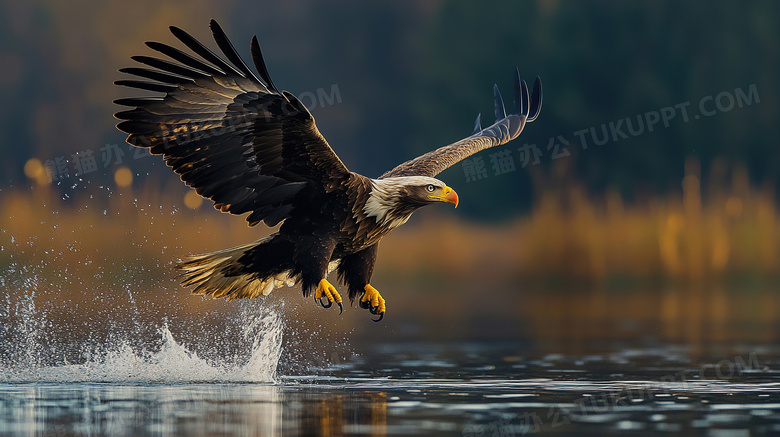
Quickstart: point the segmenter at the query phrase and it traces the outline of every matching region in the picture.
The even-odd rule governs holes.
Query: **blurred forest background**
[[[497,82],[509,104],[514,67],[530,82],[538,74],[545,84],[542,114],[515,142],[477,156],[439,175],[460,194],[460,209],[428,208],[384,241],[375,282],[384,283],[390,311],[429,313],[446,292],[455,296],[436,311],[455,320],[474,310],[469,302],[475,288],[516,303],[485,309],[480,317],[525,315],[547,326],[572,317],[571,300],[533,302],[533,290],[652,289],[631,303],[612,300],[616,312],[702,325],[702,320],[762,320],[778,323],[776,288],[780,266],[776,184],[780,171],[780,88],[780,3],[773,1],[602,1],[548,0],[491,2],[453,1],[189,1],[99,2],[95,0],[3,2],[0,11],[0,264],[9,290],[33,269],[43,280],[78,293],[140,278],[153,282],[169,277],[172,259],[243,243],[269,231],[247,228],[243,220],[218,213],[187,189],[160,159],[130,151],[111,114],[121,109],[111,101],[133,93],[114,85],[134,54],[153,54],[144,41],[175,42],[167,26],[179,26],[213,48],[207,20],[217,18],[247,61],[250,36],[257,34],[275,85],[308,98],[319,128],[350,169],[374,177],[405,160],[470,134],[477,113],[483,113],[483,125],[492,122],[492,84]],[[576,307],[589,309],[585,321],[604,317],[604,296],[597,293]],[[737,309],[723,293],[746,294],[754,296]],[[172,287],[168,294],[186,297],[186,291]]]

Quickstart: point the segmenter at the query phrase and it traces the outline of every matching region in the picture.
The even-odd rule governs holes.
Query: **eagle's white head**
[[[457,207],[459,201],[457,193],[441,181],[432,177],[420,176],[406,176],[381,179],[372,179],[370,195],[362,211],[369,217],[375,217],[376,223],[384,227],[394,228],[406,222],[414,211],[424,206],[438,202],[444,202],[453,204]]]

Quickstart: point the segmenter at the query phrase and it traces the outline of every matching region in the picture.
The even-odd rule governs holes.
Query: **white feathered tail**
[[[223,297],[229,300],[247,298],[255,298],[262,295],[268,295],[275,287],[294,286],[300,278],[289,278],[289,271],[265,278],[259,278],[251,273],[241,273],[245,267],[237,261],[248,251],[270,240],[275,235],[270,235],[253,243],[205,254],[188,256],[176,268],[182,271],[182,286],[196,286],[192,293],[219,298]]]

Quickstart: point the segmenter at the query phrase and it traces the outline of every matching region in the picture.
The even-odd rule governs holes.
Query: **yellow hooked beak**
[[[457,209],[459,199],[457,193],[451,188],[449,186],[445,186],[441,195],[435,195],[429,196],[430,198],[444,202],[454,204]]]

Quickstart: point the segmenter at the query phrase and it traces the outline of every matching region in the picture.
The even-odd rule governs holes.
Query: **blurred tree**
[[[4,2],[0,23],[0,160],[4,184],[23,181],[22,167],[33,155],[43,160],[123,141],[123,136],[114,129],[112,99],[129,94],[111,83],[121,76],[116,69],[130,64],[129,55],[151,53],[141,45],[146,40],[172,41],[166,26],[179,25],[210,44],[206,24],[211,17],[220,19],[242,54],[247,55],[249,37],[257,32],[276,84],[295,93],[323,93],[338,99],[313,108],[319,127],[351,169],[375,176],[399,162],[469,134],[475,115],[482,111],[485,121],[492,121],[492,83],[496,82],[511,101],[511,73],[516,65],[524,78],[540,75],[545,83],[545,102],[541,117],[515,142],[504,147],[512,152],[517,170],[496,175],[489,152],[481,154],[489,177],[467,183],[462,167],[456,166],[441,176],[461,193],[465,212],[484,218],[508,217],[531,205],[531,185],[550,184],[553,149],[546,149],[551,139],[567,141],[568,156],[556,161],[568,177],[583,180],[593,193],[614,187],[630,198],[645,193],[679,192],[686,157],[700,157],[704,172],[717,157],[728,163],[745,163],[754,181],[774,180],[780,172],[777,84],[780,29],[772,20],[780,14],[780,2],[759,0],[744,4],[725,0],[682,2],[644,0],[635,2],[555,0],[494,2],[440,1],[319,2],[296,0],[272,5],[240,0],[220,3],[139,0],[132,4],[86,0],[64,4],[40,0],[20,3]],[[574,133],[591,127],[600,138],[602,126],[621,123],[626,134],[626,120],[685,103],[691,120],[685,123],[679,110],[667,129],[659,124],[652,132],[614,137],[601,146],[593,144],[590,132],[580,137]],[[697,118],[701,98],[747,90],[754,85],[761,103]],[[541,151],[540,164],[521,168],[518,148],[532,144]],[[132,162],[135,172],[162,166],[157,159]]]
[[[596,192],[613,185],[629,196],[645,191],[660,192],[678,190],[686,157],[699,156],[707,169],[714,158],[722,156],[731,161],[746,162],[755,180],[773,179],[780,170],[780,150],[775,146],[778,133],[777,81],[780,27],[771,25],[771,18],[780,14],[780,3],[763,0],[746,5],[725,1],[701,2],[673,2],[551,1],[509,2],[486,9],[484,4],[471,2],[445,2],[425,39],[424,59],[429,87],[417,114],[418,126],[429,126],[437,122],[446,134],[457,130],[480,107],[485,115],[491,114],[487,83],[497,79],[506,96],[509,92],[507,72],[517,63],[523,76],[541,75],[545,84],[545,102],[541,118],[525,132],[521,141],[536,142],[544,153],[541,166],[550,166],[552,152],[545,149],[550,138],[562,135],[572,143],[570,150],[576,173]],[[602,126],[613,122],[669,107],[688,104],[689,123],[685,123],[679,108],[669,127],[634,135],[612,137],[605,145],[584,147],[575,132],[593,127],[600,138]],[[699,100],[725,92],[734,96],[737,88],[747,93],[752,85],[757,89],[761,103],[699,118]],[[507,175],[475,182],[474,193],[485,193],[476,199],[486,206],[507,195],[500,186],[512,182]],[[425,150],[428,145],[415,142],[415,153]],[[527,172],[514,176],[525,185]]]

